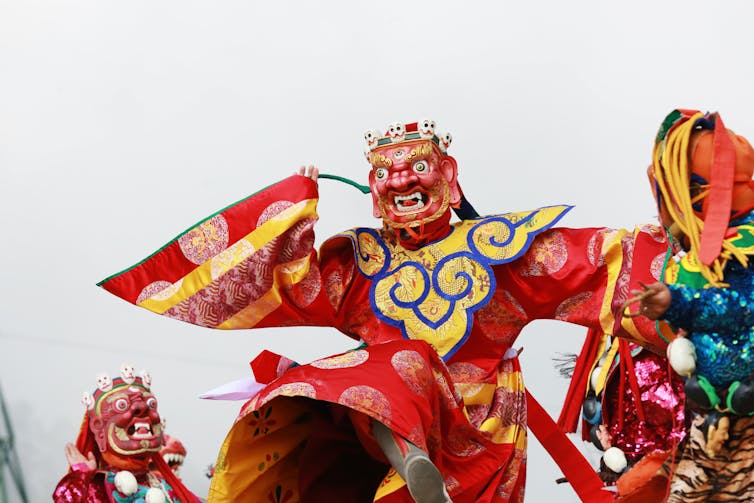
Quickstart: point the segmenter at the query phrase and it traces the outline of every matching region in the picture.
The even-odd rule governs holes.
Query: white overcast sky
[[[175,322],[127,304],[95,286],[96,282],[138,261],[201,218],[292,173],[301,164],[315,163],[322,171],[366,181],[367,167],[362,154],[362,131],[429,117],[455,137],[450,151],[459,162],[461,187],[482,214],[562,203],[576,204],[562,225],[624,227],[656,219],[645,176],[655,132],[665,114],[675,107],[719,110],[730,128],[754,138],[754,34],[751,2],[677,1],[393,1],[128,1],[0,0],[0,264],[0,382],[16,432],[16,445],[32,502],[46,501],[66,467],[62,446],[75,438],[82,417],[81,392],[93,389],[98,371],[115,372],[124,360],[151,371],[168,432],[179,437],[190,451],[182,475],[189,488],[204,496],[209,485],[202,472],[213,459],[241,403],[201,402],[198,393],[248,374],[248,361],[265,347],[303,362],[353,347],[353,342],[330,329],[271,329],[249,332],[216,332]],[[553,322],[535,322],[520,337],[525,378],[534,395],[556,417],[567,385],[550,362],[560,351],[577,351],[586,330]],[[369,199],[347,185],[322,180],[318,240],[355,225],[376,225]],[[531,436],[527,493],[529,501],[576,501],[570,487],[553,483],[561,474]]]

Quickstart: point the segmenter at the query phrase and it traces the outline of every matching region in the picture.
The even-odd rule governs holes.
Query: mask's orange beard
[[[149,467],[149,460],[152,454],[151,452],[143,453],[141,457],[130,456],[117,454],[111,450],[106,451],[101,453],[104,461],[107,465],[123,470],[136,471],[147,471]]]
[[[390,213],[388,210],[390,204],[385,197],[379,197],[378,202],[379,208],[385,225],[390,228],[396,230],[404,229],[411,235],[419,236],[427,225],[439,219],[448,212],[450,205],[450,187],[446,180],[443,179],[440,187],[434,186],[430,192],[430,202],[440,200],[441,204],[437,211],[427,217],[407,222],[398,222],[390,218]]]

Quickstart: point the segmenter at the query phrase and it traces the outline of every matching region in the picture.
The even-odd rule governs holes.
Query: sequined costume
[[[368,134],[375,215],[383,213],[383,229],[357,228],[326,240],[318,252],[313,249],[317,184],[309,177],[294,175],[200,222],[141,263],[102,282],[102,287],[128,301],[171,318],[217,329],[242,329],[299,325],[332,327],[364,345],[355,350],[301,365],[267,364],[268,376],[254,375],[267,386],[243,406],[218,455],[208,500],[218,502],[245,501],[412,501],[403,479],[389,466],[369,427],[375,420],[430,454],[454,503],[523,501],[526,467],[526,395],[514,340],[526,325],[535,319],[554,319],[594,327],[660,351],[664,343],[649,320],[614,316],[637,283],[659,278],[668,245],[663,231],[650,225],[631,231],[600,228],[572,229],[554,227],[570,207],[562,206],[463,220],[452,225],[446,199],[458,193],[454,171],[455,161],[444,152],[450,137],[395,124],[388,129],[392,137]],[[379,183],[400,185],[406,178],[430,175],[434,169],[447,170],[443,179],[425,189],[415,183],[385,198]],[[412,229],[400,219],[434,207],[440,208]]]
[[[105,374],[98,375],[98,388],[93,394],[85,393],[82,401],[87,408],[76,443],[65,446],[70,468],[55,487],[52,498],[55,503],[197,503],[203,501],[187,489],[159,453],[163,440],[161,419],[157,410],[157,402],[150,390],[151,376],[145,371],[138,377],[133,368],[125,364],[121,369],[121,376],[111,379]]]
[[[577,433],[580,421],[582,439],[592,443],[604,454],[600,460],[600,476],[606,485],[614,486],[619,501],[643,503],[650,501],[661,501],[667,492],[668,474],[659,472],[661,467],[685,438],[686,431],[684,386],[681,378],[670,368],[666,357],[652,352],[624,339],[609,340],[597,331],[590,330],[570,376],[571,382],[558,423],[564,432]]]
[[[696,348],[697,360],[697,374],[704,375],[716,387],[723,387],[744,379],[754,373],[754,298],[754,272],[734,260],[725,265],[724,278],[729,287],[723,288],[700,288],[677,283],[668,285],[672,295],[671,303],[663,318],[674,326],[685,330]],[[754,212],[731,221],[731,228],[737,228],[742,240],[754,243]],[[680,266],[688,270],[687,261],[682,260]]]
[[[121,470],[112,468],[93,471],[83,470],[77,467],[64,476],[58,484],[53,494],[53,502],[58,503],[139,503],[145,501],[146,493],[158,483],[160,490],[164,490],[167,496],[165,500],[177,503],[181,502],[171,485],[161,477],[150,476],[150,470],[132,471],[136,478],[137,484],[134,492],[128,495],[122,493],[116,488],[115,477]],[[188,501],[199,501],[198,499]]]
[[[635,396],[633,388],[625,384],[630,378],[626,375],[620,376],[616,375],[623,370],[618,367],[614,370],[615,378],[608,381],[603,402],[603,415],[614,446],[620,447],[626,454],[631,465],[647,454],[658,451],[667,451],[682,440],[684,436],[684,418],[682,380],[676,375],[668,376],[667,360],[662,356],[637,348],[633,348],[633,369],[637,380],[639,396]]]
[[[672,475],[668,502],[747,501],[754,499],[753,419],[747,416],[754,412],[751,351],[754,318],[751,313],[753,285],[749,259],[754,253],[752,210],[754,206],[754,150],[745,138],[726,128],[719,114],[677,109],[666,116],[656,136],[652,165],[648,172],[658,207],[660,221],[671,233],[685,252],[676,256],[676,264],[669,268],[662,284],[649,285],[642,301],[642,312],[655,319],[664,319],[683,331],[668,347],[669,360],[674,369],[685,378],[686,405],[694,412],[685,447],[676,466],[669,464],[667,471]]]

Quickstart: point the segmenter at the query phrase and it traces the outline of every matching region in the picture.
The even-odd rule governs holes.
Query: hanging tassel
[[[634,405],[638,419],[643,422],[645,421],[645,417],[638,383],[638,379],[635,372],[635,368],[629,342],[626,340],[621,340],[620,343],[621,367],[621,380],[625,379],[626,375],[630,387],[634,395]],[[621,390],[621,395],[623,395],[623,390]]]
[[[591,372],[600,356],[605,344],[605,338],[601,331],[590,328],[587,333],[582,349],[576,359],[570,383],[557,423],[561,430],[567,433],[574,433],[577,429],[583,403],[588,389]]]

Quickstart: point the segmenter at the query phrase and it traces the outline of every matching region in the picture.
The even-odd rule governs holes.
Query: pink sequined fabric
[[[635,373],[638,383],[641,405],[644,411],[645,421],[638,420],[636,398],[627,380],[627,375],[622,376],[625,381],[622,404],[619,393],[619,369],[615,371],[607,387],[603,415],[612,439],[612,445],[622,449],[631,463],[651,452],[668,450],[685,437],[683,382],[679,376],[669,368],[665,359],[647,351],[643,351],[634,357]]]

